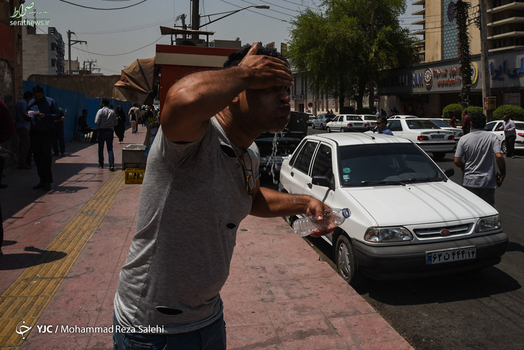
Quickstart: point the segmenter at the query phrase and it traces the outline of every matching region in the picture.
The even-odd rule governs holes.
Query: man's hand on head
[[[251,48],[238,66],[247,70],[250,77],[249,89],[263,89],[275,86],[292,86],[294,81],[289,65],[285,62],[278,58],[264,55],[257,55],[258,49],[258,43],[253,43]]]

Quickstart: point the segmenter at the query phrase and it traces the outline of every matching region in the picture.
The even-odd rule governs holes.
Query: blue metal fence
[[[88,113],[87,122],[89,126],[96,127],[94,120],[97,112],[100,108],[100,103],[101,99],[97,98],[86,98],[84,93],[55,88],[44,84],[39,84],[35,82],[24,81],[23,84],[24,91],[31,91],[34,85],[38,85],[42,86],[47,97],[53,98],[64,111],[66,118],[64,122],[64,139],[66,143],[70,142],[75,140],[78,128],[78,119],[82,114],[83,108],[88,109]],[[127,116],[128,112],[132,105],[129,101],[109,100],[115,106],[115,110],[118,105],[121,105]]]

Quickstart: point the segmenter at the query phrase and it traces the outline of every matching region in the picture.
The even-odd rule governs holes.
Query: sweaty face
[[[270,131],[274,132],[282,130],[288,122],[290,110],[290,92],[289,87],[281,86],[274,86],[266,89],[254,89],[246,90],[244,94],[245,100],[242,102],[244,110],[247,114],[251,123],[258,129],[265,131]]]

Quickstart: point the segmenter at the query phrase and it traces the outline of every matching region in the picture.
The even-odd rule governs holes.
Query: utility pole
[[[68,41],[68,70],[70,75],[72,74],[71,69],[71,46],[77,43],[86,43],[87,45],[87,41],[77,40],[71,40],[71,34],[75,34],[75,33],[69,30],[67,31]]]
[[[488,121],[491,121],[491,116],[487,114],[489,113],[486,108],[486,104],[487,98],[491,95],[490,90],[490,76],[488,60],[489,53],[488,49],[487,32],[487,1],[479,1],[480,11],[480,22],[481,44],[481,64],[482,88],[483,114],[487,116]]]
[[[199,30],[200,28],[200,24],[199,5],[199,0],[192,0],[192,19],[191,24],[192,26],[192,30]],[[199,39],[199,35],[197,34],[192,34],[192,39]]]

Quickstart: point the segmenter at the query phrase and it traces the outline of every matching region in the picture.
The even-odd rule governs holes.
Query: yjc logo
[[[16,333],[21,335],[23,340],[27,339],[25,337],[25,334],[31,330],[33,328],[25,325],[25,321],[21,321],[17,326],[16,329]]]

